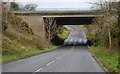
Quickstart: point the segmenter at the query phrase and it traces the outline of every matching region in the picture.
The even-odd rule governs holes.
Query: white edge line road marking
[[[45,65],[45,66],[43,67],[48,66],[53,63],[57,60],[61,58],[71,52],[74,48],[74,47],[73,45],[72,49],[65,54],[59,57]],[[44,68],[42,67],[38,69],[34,72],[31,74],[35,74],[35,73],[40,71]]]

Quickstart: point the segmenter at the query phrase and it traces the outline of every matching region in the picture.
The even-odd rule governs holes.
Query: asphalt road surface
[[[97,62],[92,56],[90,53],[88,48],[86,47],[88,46],[63,46],[53,51],[46,53],[34,56],[26,59],[22,59],[17,61],[6,64],[5,63],[2,67],[2,71],[5,72],[30,72],[34,73],[41,72],[104,72],[104,71]],[[86,37],[84,31],[78,27],[74,26],[68,26],[72,28],[72,30],[68,38],[68,39],[81,38],[79,37],[84,38]]]

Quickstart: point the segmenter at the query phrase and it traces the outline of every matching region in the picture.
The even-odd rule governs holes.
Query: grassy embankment
[[[31,28],[30,28],[28,23],[20,18],[13,15],[10,15],[10,21],[12,22],[8,22],[10,23],[6,25],[3,20],[3,35],[2,42],[3,40],[2,47],[2,63],[6,63],[10,62],[24,58],[30,57],[34,55],[41,54],[46,52],[51,51],[58,47],[58,46],[51,44],[53,43],[48,43],[47,40],[48,39],[42,38],[39,36],[35,35]],[[66,38],[68,35],[69,34],[65,31],[63,31],[63,32],[60,36],[64,38]],[[15,21],[17,22],[14,22]]]
[[[65,40],[68,36],[70,32],[69,33],[70,28],[66,26],[63,27],[63,32],[60,34],[58,34],[59,38],[63,40]]]
[[[96,46],[92,45],[94,46],[90,46],[90,50],[98,59],[109,72],[118,72],[118,50],[116,49],[111,49],[104,47],[106,46],[100,45],[94,45]],[[91,40],[95,40],[94,39],[96,40],[95,36],[94,38],[92,34],[91,35],[89,30],[89,33],[86,27],[83,27],[87,35],[87,38]],[[94,33],[93,32],[93,34],[94,34]]]

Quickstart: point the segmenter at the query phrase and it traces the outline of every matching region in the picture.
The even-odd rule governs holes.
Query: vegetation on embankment
[[[60,40],[63,41],[66,39],[69,34],[68,28],[67,27],[59,26],[58,25],[59,29],[58,30],[56,26],[55,27],[56,29],[55,29],[57,32],[49,33],[53,35],[53,42],[52,39],[50,43],[47,38],[48,37],[44,38],[43,38],[37,35],[35,35],[31,27],[30,27],[28,22],[17,16],[13,14],[7,14],[7,16],[3,15],[8,18],[2,18],[5,20],[2,20],[2,29],[3,31],[2,36],[3,34],[2,43],[2,63],[6,63],[10,62],[24,58],[25,58],[35,55],[43,53],[54,50],[55,48],[60,47],[54,43],[54,41],[60,44],[58,45],[61,45],[61,43],[59,43]],[[53,34],[54,33],[57,35],[55,37]],[[53,27],[55,26],[51,25],[51,27]],[[51,31],[50,29],[49,31]]]
[[[63,30],[61,34],[58,34],[58,36],[60,39],[65,40],[68,36],[70,32],[69,33],[70,28],[66,26],[65,27],[64,25]]]
[[[68,36],[70,32],[68,27],[64,26],[63,26],[60,33],[57,34],[51,41],[54,45],[58,45],[58,46],[63,44],[64,41]]]
[[[87,34],[87,38],[90,42],[91,41],[92,46],[90,46],[90,51],[93,52],[93,53],[100,61],[107,69],[109,72],[118,72],[119,67],[118,60],[118,55],[119,57],[118,52],[118,43],[117,45],[118,38],[118,34],[116,34],[120,32],[120,31],[115,29],[117,29],[117,28],[116,24],[112,24],[111,27],[111,31],[110,29],[111,35],[111,43],[112,41],[111,46],[110,48],[109,39],[109,35],[107,30],[106,27],[102,26],[101,25],[102,29],[98,27],[100,26],[96,24],[92,25],[91,25],[85,26],[86,34]]]
[[[96,56],[103,65],[105,67],[106,67],[109,72],[118,72],[118,66],[119,68],[118,63],[118,52],[113,52],[104,47],[100,46],[94,47],[95,46],[91,46],[90,49],[91,52],[96,55]]]
[[[120,63],[117,62],[119,62],[118,57],[120,57],[118,50],[119,50],[119,40],[120,28],[118,24],[119,22],[118,18],[118,14],[116,14],[116,10],[117,12],[118,10],[117,2],[116,4],[114,4],[110,1],[106,2],[101,1],[96,3],[95,3],[93,7],[93,8],[98,6],[98,7],[100,6],[101,11],[103,11],[106,13],[101,14],[105,17],[98,17],[94,18],[93,23],[92,21],[92,25],[88,25],[84,26],[86,31],[87,37],[87,38],[89,41],[90,45],[93,45],[89,47],[91,48],[90,49],[101,62],[108,70],[110,72],[118,72],[118,69],[120,69]],[[115,11],[113,11],[114,9]]]
[[[30,36],[23,36],[25,35],[20,36],[15,34],[13,35],[11,35],[11,32],[8,33],[12,36],[5,36],[3,38],[2,50],[3,48],[2,52],[3,56],[2,54],[2,63],[6,63],[17,60],[23,58],[25,58],[38,54],[50,51],[56,48],[58,46],[55,46],[49,43],[48,45],[47,41],[42,39],[42,37],[40,40],[40,37],[36,37],[31,35],[32,36],[28,35]]]
[[[93,52],[93,53],[99,60],[107,69],[109,72],[118,72],[119,67],[118,60],[118,55],[119,57],[118,52],[118,46],[117,41],[118,37],[117,39],[117,35],[116,31],[115,31],[117,27],[114,25],[116,24],[110,25],[113,26],[111,30],[111,39],[112,37],[111,41],[112,39],[111,49],[109,46],[109,42],[108,31],[107,33],[106,29],[103,29],[106,27],[100,26],[104,28],[100,29],[97,24],[96,26],[95,24],[93,25],[85,26],[86,34],[87,34],[87,38],[90,42],[91,41],[92,46],[90,46],[90,51]],[[115,32],[113,32],[114,30]],[[117,32],[119,32],[118,30]]]
[[[8,14],[7,22],[6,24],[6,20],[1,21],[3,22],[3,26],[2,30],[3,29],[2,48],[2,63],[6,63],[17,60],[19,59],[28,57],[38,54],[50,51],[56,48],[57,46],[58,48],[58,46],[51,44],[53,43],[48,43],[46,38],[41,38],[41,37],[34,34],[33,30],[32,30],[27,22],[19,17],[10,14],[9,16]]]
[[[15,52],[16,50],[18,50],[15,54],[11,54],[11,55],[7,54],[6,55],[2,55],[2,63],[8,63],[8,62],[16,61],[16,60],[23,59],[23,58],[28,58],[28,57],[34,56],[34,55],[37,55],[37,54],[42,54],[42,53],[45,53],[51,51],[57,48],[57,46],[51,45],[51,46],[49,46],[49,48],[43,48],[43,49],[39,49],[39,48],[27,48],[25,50],[22,51],[20,51],[20,49],[14,48],[14,50],[11,51],[12,52],[12,51]],[[10,45],[13,46],[13,45]],[[11,48],[10,48],[11,49]],[[16,50],[15,49],[16,49]]]

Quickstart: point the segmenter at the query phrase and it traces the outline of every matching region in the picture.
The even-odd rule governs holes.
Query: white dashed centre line
[[[54,62],[54,61],[51,62],[46,65],[47,66],[48,66]]]
[[[54,60],[50,62],[44,66],[38,69],[34,72],[31,74],[35,74],[37,72],[41,71],[44,67],[48,66],[53,63],[57,60],[62,58],[64,56],[71,52],[74,48],[74,47],[73,45],[72,49],[65,54],[59,57],[58,57]]]
[[[44,68],[41,68],[37,70],[34,72],[38,72]]]

